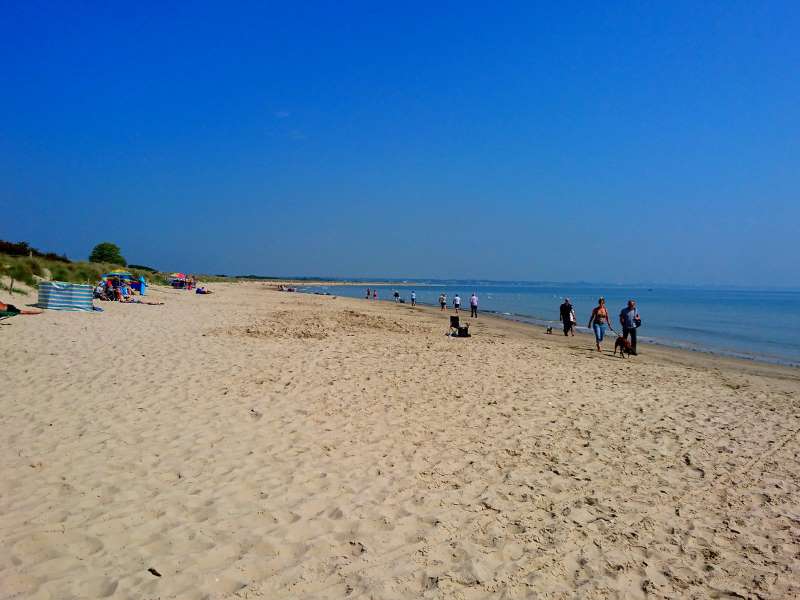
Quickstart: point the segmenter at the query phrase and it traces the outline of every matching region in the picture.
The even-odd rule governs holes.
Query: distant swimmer
[[[474,291],[470,299],[471,317],[478,318],[478,297]]]

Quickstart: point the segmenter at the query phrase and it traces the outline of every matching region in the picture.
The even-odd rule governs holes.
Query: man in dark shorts
[[[631,354],[637,355],[637,328],[641,322],[635,300],[629,300],[626,307],[621,310],[620,315],[620,323],[622,327],[622,337],[627,340],[630,335]]]
[[[562,323],[564,335],[568,336],[573,327],[572,316],[573,308],[569,298],[565,298],[563,303],[560,306],[560,319]]]

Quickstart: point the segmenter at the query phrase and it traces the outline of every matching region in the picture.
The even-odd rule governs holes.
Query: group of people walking
[[[641,324],[641,320],[635,300],[631,299],[619,313],[619,321],[621,328],[621,336],[630,344],[631,354],[637,354],[637,329]],[[612,325],[612,320],[606,305],[605,298],[601,297],[591,313],[587,327],[593,330],[595,337],[597,351],[601,351],[605,335],[607,330],[615,331]],[[565,298],[559,309],[559,319],[562,323],[564,336],[574,335],[577,324],[576,311],[569,298]],[[477,318],[479,302],[478,295],[474,291],[469,299],[470,313],[471,318]],[[448,304],[448,297],[446,293],[441,292],[438,299],[441,311],[446,311]],[[458,314],[461,309],[461,297],[457,292],[452,299],[452,308]],[[368,288],[366,292],[366,299],[378,300],[378,290]],[[416,307],[416,292],[412,290],[410,294],[411,305]],[[392,295],[395,302],[401,302],[399,291],[395,290]]]
[[[479,301],[476,292],[473,292],[469,300],[471,318],[478,318],[478,309]],[[460,312],[462,299],[457,292],[452,299],[452,307],[456,313]],[[442,311],[446,310],[448,301],[447,294],[443,292],[440,295],[438,300]],[[372,289],[368,288],[366,292],[366,299],[378,300],[378,294],[377,289]],[[411,306],[416,306],[417,297],[416,293],[413,289],[410,294],[410,300]],[[404,302],[400,296],[400,291],[394,290],[392,296],[395,302]]]
[[[470,306],[470,316],[478,319],[478,305],[479,303],[477,294],[473,292],[469,300]],[[461,296],[456,292],[452,302],[453,308],[457,314],[461,307]],[[446,293],[442,292],[439,297],[440,310],[444,311],[447,306],[447,297]]]
[[[641,320],[635,300],[631,299],[619,313],[619,320],[622,331],[621,336],[630,343],[631,354],[637,354],[637,330],[641,325]],[[601,297],[598,301],[598,305],[593,309],[587,326],[593,330],[595,337],[597,352],[601,351],[601,345],[605,337],[606,330],[614,331],[606,304],[605,298]],[[562,322],[564,335],[574,335],[574,330],[577,324],[577,320],[574,307],[569,298],[565,298],[560,307],[560,321]]]

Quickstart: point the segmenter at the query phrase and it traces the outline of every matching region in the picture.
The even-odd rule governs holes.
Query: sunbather
[[[11,304],[6,304],[0,301],[0,313],[9,313],[8,317],[9,316],[14,315],[28,315],[39,314],[43,312],[42,310],[38,309],[21,309]]]
[[[129,303],[133,303],[156,306],[160,305],[164,305],[164,302],[142,300],[139,298],[131,297],[125,302]]]

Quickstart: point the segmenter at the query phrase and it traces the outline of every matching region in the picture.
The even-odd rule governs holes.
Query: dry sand
[[[217,293],[208,297],[172,290],[154,290],[165,307],[103,304],[103,314],[48,313],[10,319],[0,330],[0,598],[377,598],[791,598],[800,596],[800,379],[798,370],[646,347],[643,355],[626,361],[593,351],[589,337],[546,336],[541,329],[483,317],[474,322],[472,339],[446,338],[446,319],[437,310],[340,298],[280,293],[262,283],[216,285]]]

